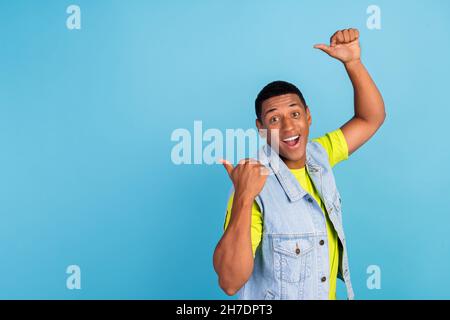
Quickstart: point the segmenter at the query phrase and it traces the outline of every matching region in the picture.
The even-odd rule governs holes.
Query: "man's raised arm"
[[[383,123],[386,116],[383,99],[373,80],[362,63],[360,57],[359,34],[357,29],[338,30],[330,39],[330,45],[322,44],[318,44],[313,47],[325,52],[330,56],[342,62],[344,65],[352,83],[354,90],[354,116],[340,128],[346,139],[350,155],[372,137],[373,135]]]

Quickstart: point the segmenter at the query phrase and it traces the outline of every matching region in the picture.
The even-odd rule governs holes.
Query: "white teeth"
[[[282,140],[286,142],[288,141],[292,141],[298,138],[300,136],[296,135],[298,136],[295,136],[288,138]]]

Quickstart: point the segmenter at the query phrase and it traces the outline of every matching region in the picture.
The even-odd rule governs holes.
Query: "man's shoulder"
[[[321,149],[317,145],[321,146],[328,156],[329,163],[332,167],[338,163],[344,160],[348,159],[348,146],[345,138],[341,129],[340,128],[333,131],[327,133],[321,137],[312,139],[311,142],[316,145],[315,150]]]
[[[325,147],[322,143],[316,139],[315,139],[308,141],[306,151],[307,161],[309,158],[309,160],[313,159],[317,161],[327,161],[328,163],[328,153]]]

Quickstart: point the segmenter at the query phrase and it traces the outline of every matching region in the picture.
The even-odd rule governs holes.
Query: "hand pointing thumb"
[[[234,169],[232,164],[229,161],[222,159],[220,160],[219,160],[223,165],[227,172],[230,177],[231,177],[231,174],[233,170]]]
[[[330,55],[332,50],[332,48],[331,47],[324,44],[317,44],[313,46],[315,47],[313,48],[319,49]]]

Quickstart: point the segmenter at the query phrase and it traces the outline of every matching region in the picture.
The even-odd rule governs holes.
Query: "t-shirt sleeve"
[[[259,245],[261,241],[263,224],[262,215],[259,207],[256,201],[254,201],[252,206],[251,221],[251,237],[253,256],[254,258],[256,250]],[[228,201],[225,219],[224,226],[224,233],[228,225],[231,217],[231,211],[233,203],[234,193],[232,193]]]
[[[344,160],[348,159],[348,146],[345,138],[343,134],[341,128],[336,130],[328,133],[321,137],[313,139],[312,141],[320,143],[326,151],[328,155],[329,162],[332,168],[338,163]]]

